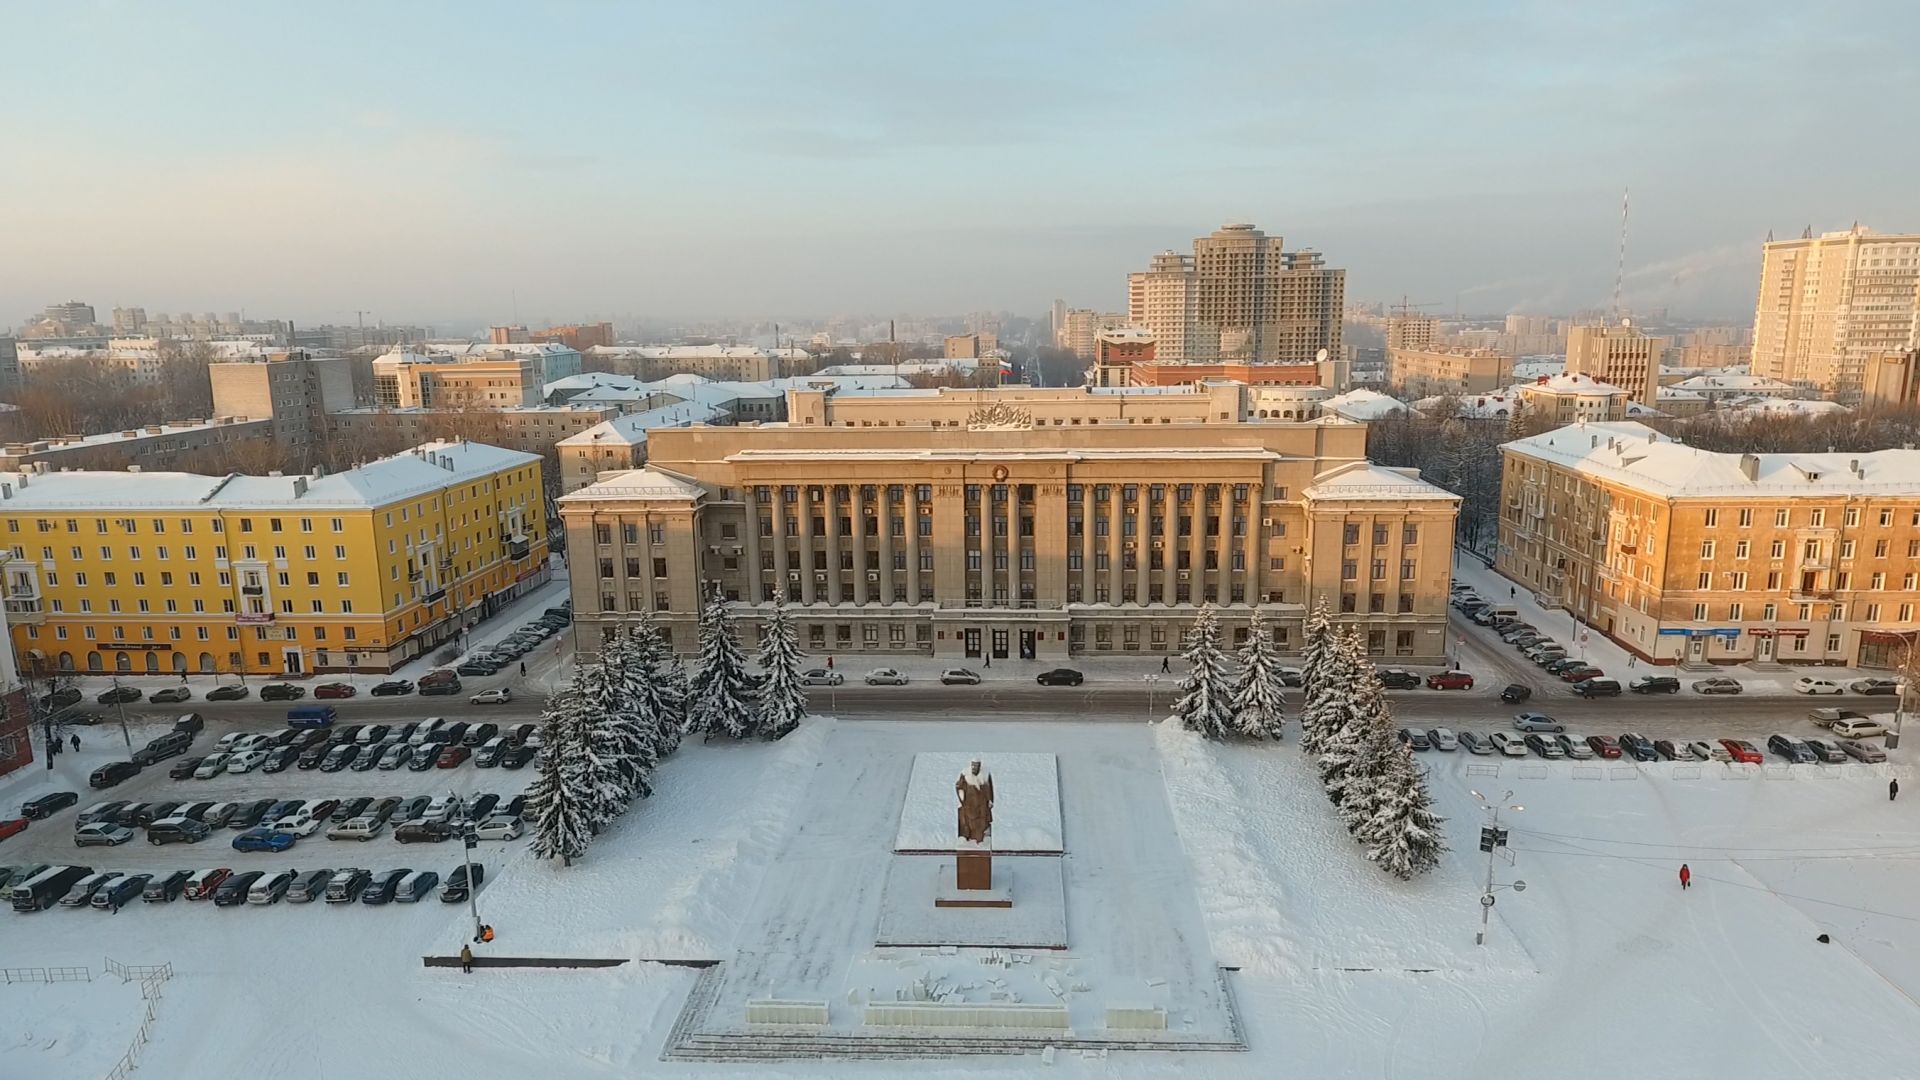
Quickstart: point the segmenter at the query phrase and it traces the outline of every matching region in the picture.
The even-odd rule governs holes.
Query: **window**
[[[1345,560],[1342,564],[1342,580],[1351,581],[1357,579],[1358,573],[1358,565],[1356,560]]]
[[[1704,603],[1696,603],[1693,608],[1693,621],[1706,621],[1708,618],[1708,605]]]
[[[1714,540],[1706,540],[1701,543],[1700,558],[1709,560],[1714,557],[1716,545]]]
[[[1774,519],[1775,526],[1783,528],[1789,526],[1790,520],[1790,510],[1784,509],[1776,509]]]
[[[1359,543],[1360,529],[1360,525],[1349,523],[1344,526],[1344,533],[1343,542],[1347,545],[1355,545]]]
[[[1732,590],[1739,591],[1744,591],[1747,587],[1747,574],[1744,572],[1734,572],[1729,574],[1729,586]]]
[[[1855,542],[1850,539],[1840,541],[1839,550],[1839,556],[1843,559],[1850,559],[1854,557],[1855,551]]]
[[[1696,587],[1703,590],[1711,588],[1711,574],[1708,572],[1700,572],[1697,576],[1696,583]]]
[[[1859,508],[1848,507],[1843,511],[1843,521],[1845,527],[1858,527],[1860,520]]]
[[[1716,527],[1718,522],[1718,512],[1717,508],[1709,508],[1704,511],[1704,519],[1703,524],[1707,527]]]
[[[1738,525],[1743,528],[1752,526],[1752,522],[1753,513],[1751,508],[1741,508],[1738,513]]]
[[[1811,511],[1810,518],[1810,525],[1816,527],[1824,526],[1825,512],[1824,508],[1817,508]]]
[[[1741,620],[1743,615],[1743,604],[1736,602],[1729,605],[1728,618],[1730,621],[1737,622]]]
[[[1770,558],[1777,560],[1784,558],[1784,541],[1778,539],[1771,541],[1770,550]]]

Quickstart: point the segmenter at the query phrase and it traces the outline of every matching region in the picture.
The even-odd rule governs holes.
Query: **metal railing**
[[[150,1041],[156,1017],[156,1007],[162,995],[162,987],[172,976],[172,965],[121,965],[109,958],[106,962],[108,973],[120,975],[124,981],[138,980],[144,1008],[141,1020],[127,1051],[106,1075],[106,1080],[127,1080],[138,1067],[140,1054]]]
[[[85,967],[0,967],[0,984],[29,983],[36,982],[43,983],[92,981],[91,971]]]

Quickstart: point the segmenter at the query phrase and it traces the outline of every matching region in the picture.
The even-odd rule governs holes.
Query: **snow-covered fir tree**
[[[1360,755],[1365,735],[1363,696],[1366,692],[1365,679],[1377,680],[1365,658],[1363,645],[1356,631],[1339,635],[1322,682],[1323,697],[1314,717],[1320,731],[1321,749],[1316,761],[1329,799],[1339,806],[1344,801],[1352,767]]]
[[[1310,754],[1319,754],[1323,736],[1314,709],[1325,697],[1323,684],[1333,641],[1331,614],[1323,597],[1316,602],[1305,621],[1303,637],[1301,734],[1300,739],[1302,750]]]
[[[622,759],[625,763],[632,797],[643,798],[652,793],[648,777],[663,755],[663,736],[654,703],[658,695],[649,676],[638,637],[623,627],[618,629],[603,643],[600,662],[606,669],[606,677],[615,689],[617,714],[621,721],[619,736],[623,744]]]
[[[663,676],[659,683],[662,713],[661,731],[672,739],[672,746],[677,747],[680,737],[692,730],[690,718],[691,682],[686,667],[678,655],[668,650],[663,640],[660,645],[665,656],[662,664]]]
[[[653,721],[653,740],[662,759],[676,749],[685,730],[687,686],[686,672],[667,645],[650,612],[643,611],[629,629],[633,645],[635,662],[644,674],[648,695],[648,709]]]
[[[1371,664],[1366,664],[1358,686],[1358,704],[1354,717],[1357,735],[1354,757],[1344,776],[1339,805],[1341,817],[1352,835],[1363,843],[1367,842],[1365,834],[1386,795],[1388,780],[1396,760],[1409,754],[1409,748],[1400,740],[1382,684]]]
[[[1253,615],[1246,644],[1238,655],[1240,670],[1232,688],[1230,732],[1243,737],[1281,739],[1284,720],[1283,682],[1278,661],[1270,634],[1257,607]]]
[[[699,638],[701,667],[693,682],[688,710],[688,723],[691,729],[701,731],[709,738],[717,735],[738,739],[747,737],[753,724],[751,693],[744,655],[738,643],[737,634],[729,606],[716,583],[708,595],[700,617]]]
[[[1395,758],[1382,785],[1383,790],[1373,820],[1361,830],[1369,845],[1368,858],[1399,879],[1406,880],[1435,868],[1446,848],[1442,826],[1445,820],[1434,813],[1423,770],[1413,760],[1411,754],[1403,752]]]
[[[567,719],[577,731],[573,737],[588,783],[587,814],[594,832],[600,832],[624,811],[630,798],[630,746],[621,729],[624,723],[619,693],[606,663],[595,662],[576,666],[567,694],[574,704]]]
[[[762,738],[779,739],[793,731],[807,715],[808,703],[806,692],[801,682],[801,671],[804,655],[799,648],[795,628],[786,610],[783,597],[776,594],[773,607],[763,624],[758,660],[765,676],[758,695],[755,727]]]
[[[569,720],[576,703],[565,689],[550,698],[542,716],[542,748],[539,758],[539,773],[529,787],[526,812],[533,824],[531,848],[537,858],[560,858],[568,866],[586,850],[593,834],[591,815],[591,785],[578,744],[580,729]]]
[[[1211,604],[1202,607],[1187,638],[1183,659],[1187,667],[1187,675],[1179,684],[1179,695],[1173,710],[1187,729],[1197,731],[1210,739],[1224,739],[1230,721],[1231,689],[1225,654],[1221,648],[1217,620]]]

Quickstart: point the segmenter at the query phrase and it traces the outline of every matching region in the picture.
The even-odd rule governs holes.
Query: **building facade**
[[[1655,406],[1664,341],[1628,324],[1616,325],[1577,325],[1568,327],[1566,373],[1586,376],[1622,388],[1631,400],[1647,406]]]
[[[1214,360],[1217,355],[1218,333],[1204,333],[1199,323],[1199,281],[1191,257],[1168,251],[1154,256],[1147,271],[1128,275],[1128,323],[1152,335],[1156,343],[1156,352],[1161,359],[1178,362]]]
[[[55,472],[41,464],[0,476],[0,537],[6,538],[6,609],[16,653],[33,673],[225,673],[263,675],[389,670],[456,638],[465,628],[547,579],[547,532],[538,458],[477,443],[434,443],[342,473],[254,476],[128,471]]]
[[[1388,381],[1393,388],[1414,396],[1487,393],[1506,387],[1512,380],[1512,357],[1495,350],[1464,347],[1436,347],[1418,348],[1399,347],[1388,349]]]
[[[1203,604],[1218,608],[1232,640],[1242,640],[1256,606],[1268,617],[1283,650],[1297,651],[1305,612],[1319,599],[1364,633],[1371,654],[1412,663],[1443,662],[1455,497],[1406,471],[1376,467],[1363,460],[1365,428],[1341,422],[1044,427],[994,408],[963,428],[699,427],[652,432],[646,468],[608,477],[559,500],[568,539],[576,621],[583,643],[647,611],[666,629],[676,650],[691,651],[703,583],[715,582],[737,610],[750,644],[769,604],[784,594],[810,653],[1011,659],[1174,653]]]
[[[1344,306],[1344,270],[1328,268],[1320,254],[1312,250],[1284,251],[1282,237],[1270,236],[1248,224],[1234,222],[1194,241],[1193,268],[1197,278],[1197,321],[1205,332],[1217,333],[1217,354],[1221,359],[1247,362],[1304,364],[1341,356]]]
[[[476,358],[402,350],[392,351],[373,360],[375,406],[387,408],[409,408],[486,410],[531,407],[541,403],[545,381],[538,359],[513,354]]]
[[[1719,454],[1686,446],[1635,422],[1571,426],[1504,445],[1497,569],[1548,605],[1564,608],[1646,660],[1693,665],[1751,661],[1898,667],[1920,614],[1920,451],[1907,449],[1858,454]]]
[[[1129,321],[1124,313],[1102,313],[1089,309],[1071,309],[1066,312],[1064,338],[1059,346],[1088,361],[1094,360],[1096,337],[1102,331],[1127,326]]]
[[[997,334],[977,332],[959,335],[949,335],[945,337],[943,354],[946,359],[969,359],[992,358],[999,350]]]
[[[1132,373],[1138,366],[1153,363],[1157,355],[1157,343],[1151,332],[1135,325],[1099,331],[1096,335],[1091,384],[1102,387],[1133,385]]]
[[[1629,400],[1627,391],[1589,376],[1562,373],[1519,384],[1515,387],[1525,415],[1540,421],[1558,426],[1583,421],[1593,422],[1622,420],[1626,417]]]
[[[795,346],[769,350],[751,346],[698,345],[694,346],[598,346],[590,353],[616,373],[644,380],[659,380],[683,373],[718,381],[756,382],[811,373],[816,366],[814,355]]]
[[[275,438],[274,421],[240,416],[220,416],[209,420],[157,425],[87,436],[62,436],[22,443],[9,443],[0,449],[0,471],[18,471],[29,465],[44,465],[52,469],[119,469],[137,467],[149,470],[173,468],[198,452]]]
[[[1423,350],[1432,348],[1438,338],[1438,322],[1434,317],[1413,312],[1397,312],[1388,318],[1384,332],[1386,349],[1390,351],[1398,349]]]
[[[291,460],[304,462],[310,454],[318,452],[327,434],[327,414],[356,406],[351,359],[343,357],[319,357],[298,350],[273,354],[265,359],[214,363],[207,368],[216,415],[270,420],[273,439],[291,456]]]
[[[1754,374],[1814,388],[1826,396],[1850,405],[1859,403],[1865,391],[1870,364],[1920,347],[1920,233],[1882,234],[1857,225],[1849,230],[1765,243],[1749,370]]]
[[[561,344],[583,355],[593,348],[615,345],[615,336],[613,326],[609,321],[589,324],[574,324],[554,326],[531,332],[528,336],[529,341]]]

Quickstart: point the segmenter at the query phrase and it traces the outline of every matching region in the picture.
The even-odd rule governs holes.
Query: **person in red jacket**
[[[1684,863],[1679,870],[1679,879],[1682,886],[1683,890],[1690,888],[1691,873],[1689,867]]]

